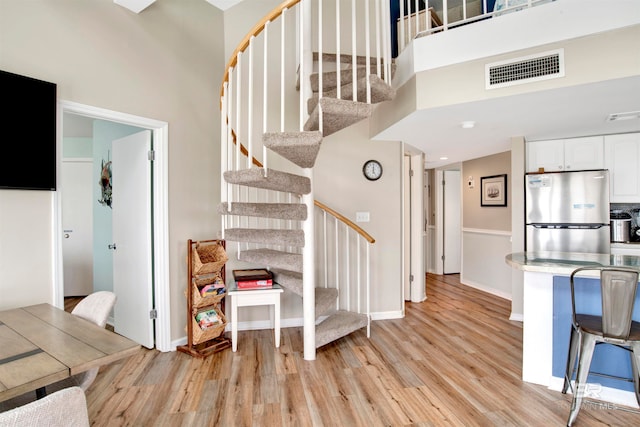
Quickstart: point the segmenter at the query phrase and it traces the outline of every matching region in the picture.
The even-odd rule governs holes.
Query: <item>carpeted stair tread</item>
[[[319,130],[319,107],[321,107],[323,112],[323,135],[327,136],[332,134],[364,119],[371,115],[372,108],[371,104],[362,103],[339,99],[329,98],[323,96],[305,124],[304,130]]]
[[[280,269],[284,269],[292,271],[302,272],[303,268],[303,258],[302,254],[293,253],[271,249],[261,248],[241,251],[239,254],[239,260],[272,268]]]
[[[340,310],[333,314],[316,326],[316,349],[347,335],[359,329],[367,326],[368,320],[367,315],[346,311]]]
[[[331,308],[335,308],[338,295],[338,289],[334,288],[325,288],[321,287],[319,288],[315,288],[315,313],[316,319],[320,316],[325,313]]]
[[[341,69],[339,73],[335,70],[331,71],[323,71],[322,75],[323,77],[323,91],[335,88],[338,86],[338,74],[340,75],[340,86],[354,82],[353,81],[353,68],[349,67],[350,68]],[[356,80],[364,77],[368,74],[377,75],[377,67],[373,65],[369,67],[365,65],[356,65]],[[311,73],[310,78],[311,88],[313,92],[319,92],[319,73]],[[382,69],[381,77],[384,78],[384,69]]]
[[[307,217],[307,212],[306,205],[298,203],[252,203],[236,202],[230,203],[231,207],[229,207],[229,203],[224,202],[219,205],[219,213],[225,215],[232,215],[256,217],[289,220],[297,220],[304,221]]]
[[[337,55],[334,53],[330,53],[324,52],[322,55],[323,62],[328,63],[337,63]],[[340,54],[340,64],[352,64],[352,54]],[[356,58],[356,65],[366,65],[366,56],[358,55]],[[369,61],[370,65],[375,65],[377,62],[377,58],[370,55]],[[313,53],[313,61],[316,62],[318,61],[319,55],[317,51]]]
[[[303,277],[302,273],[278,269],[270,269],[274,276],[274,281],[282,286],[301,297],[303,296]],[[338,289],[334,288],[321,288],[315,288],[315,314],[317,318],[326,312],[331,308],[335,306],[338,295]]]
[[[394,99],[396,92],[394,89],[376,75],[370,75],[371,89],[371,103],[374,104]],[[366,81],[366,76],[357,81],[357,102],[366,102],[367,98]],[[353,94],[353,84],[350,83],[341,87],[341,99],[348,100],[352,100]],[[312,97],[308,99],[307,103],[308,111],[311,112],[315,109],[318,101],[318,94],[314,93]],[[324,97],[333,98],[337,98],[337,89],[335,88],[325,92]]]
[[[296,194],[308,194],[311,190],[311,186],[309,178],[302,176],[280,171],[269,169],[266,178],[262,168],[252,168],[241,170],[224,172],[224,178],[227,183],[285,192]]]
[[[297,165],[303,168],[310,168],[314,166],[316,158],[318,154],[323,137],[319,131],[311,131],[309,132],[271,132],[263,134],[263,144],[268,148]]]
[[[270,245],[278,245],[298,247],[304,247],[305,238],[303,230],[289,229],[267,229],[245,228],[231,228],[225,230],[225,240],[229,241],[254,243]]]
[[[272,268],[271,271],[274,275],[273,280],[282,286],[286,288],[295,293],[301,297],[303,296],[303,276],[301,272],[278,268]]]

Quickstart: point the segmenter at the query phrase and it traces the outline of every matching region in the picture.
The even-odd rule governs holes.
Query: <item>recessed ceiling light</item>
[[[632,120],[630,119],[640,119],[640,111],[633,111],[631,112],[615,113],[611,114],[607,117],[607,121]]]
[[[464,129],[470,129],[474,127],[475,126],[475,122],[473,121],[464,121],[461,123],[461,127]]]
[[[448,160],[448,157],[440,157],[440,160]]]

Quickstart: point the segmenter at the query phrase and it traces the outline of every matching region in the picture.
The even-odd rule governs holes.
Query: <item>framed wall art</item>
[[[498,206],[502,207],[507,206],[507,174],[502,174],[500,175],[496,175],[484,177],[481,177],[481,206]]]

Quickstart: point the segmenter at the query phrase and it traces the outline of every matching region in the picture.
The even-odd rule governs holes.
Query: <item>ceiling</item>
[[[512,137],[522,136],[529,140],[535,140],[631,132],[640,132],[640,120],[636,119],[611,122],[606,120],[609,114],[633,111],[640,111],[640,76],[531,93],[416,111],[377,135],[374,139],[403,141],[426,154],[426,168],[434,168],[510,150]],[[467,129],[462,128],[462,121],[474,121],[475,127]]]
[[[217,7],[222,10],[224,10],[228,9],[237,4],[241,2],[243,0],[205,0],[209,3]]]
[[[114,0],[114,4],[115,3],[130,10],[135,13],[139,13],[141,12],[155,2],[157,0]],[[209,3],[224,11],[225,10],[241,2],[243,0],[205,0]]]

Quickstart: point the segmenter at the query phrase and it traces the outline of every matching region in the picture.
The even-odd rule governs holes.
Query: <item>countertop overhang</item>
[[[505,259],[506,263],[515,268],[523,271],[549,273],[553,273],[565,275],[570,275],[573,270],[580,267],[593,266],[597,267],[602,266],[622,266],[640,269],[640,257],[629,255],[619,255],[587,253],[561,252],[520,252],[506,255]]]

